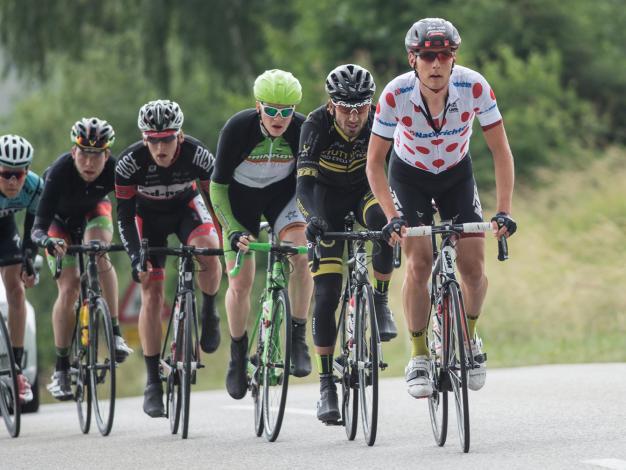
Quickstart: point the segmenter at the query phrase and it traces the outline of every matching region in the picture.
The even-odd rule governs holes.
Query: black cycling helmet
[[[444,19],[438,18],[425,18],[414,23],[408,31],[405,38],[405,47],[408,52],[416,52],[422,49],[449,47],[454,51],[461,45],[461,38],[457,30],[452,23]]]
[[[361,66],[353,64],[345,64],[337,67],[331,71],[327,77],[325,88],[332,101],[337,103],[356,104],[366,104],[371,103],[376,87],[374,80],[370,72]]]

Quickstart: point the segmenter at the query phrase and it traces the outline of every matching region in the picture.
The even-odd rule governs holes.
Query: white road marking
[[[600,459],[588,460],[581,462],[588,464],[610,469],[615,470],[626,470],[626,462],[625,460],[610,458],[606,458],[604,459]]]

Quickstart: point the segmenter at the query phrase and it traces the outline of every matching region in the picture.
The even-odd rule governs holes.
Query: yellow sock
[[[430,354],[429,348],[427,342],[427,328],[425,328],[417,332],[410,332],[412,347],[412,357],[419,356],[429,356]]]
[[[476,325],[479,317],[473,317],[467,316],[468,322],[468,327],[470,339],[473,339],[475,335],[476,329]]]

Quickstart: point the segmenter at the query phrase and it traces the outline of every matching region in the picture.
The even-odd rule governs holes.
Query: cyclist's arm
[[[116,170],[115,177],[115,193],[117,201],[117,220],[120,237],[129,256],[132,263],[138,262],[140,255],[140,245],[139,236],[135,222],[136,208],[136,200],[137,186],[130,176],[122,174]],[[127,155],[126,158],[132,158]]]
[[[383,138],[372,132],[370,137],[366,167],[366,172],[370,187],[374,195],[384,212],[388,220],[400,216],[394,204],[388,184],[385,169],[386,159],[391,147],[392,141]]]
[[[315,186],[319,170],[320,142],[320,132],[318,126],[316,126],[308,119],[302,126],[300,136],[300,140],[299,149],[297,157],[297,189],[296,191],[298,207],[307,220],[314,216],[318,215],[314,198]]]
[[[33,227],[38,205],[43,191],[43,181],[40,177],[36,176],[37,183],[32,196],[26,209],[26,214],[24,220],[24,226],[22,250],[24,254],[28,249],[30,252],[31,258],[34,262],[37,252],[37,244],[31,239],[31,232]],[[30,172],[31,176],[35,173]]]
[[[57,208],[61,192],[61,186],[63,178],[57,175],[57,167],[53,165],[50,169],[46,177],[41,196],[39,197],[35,216],[31,232],[31,240],[39,246],[44,246],[48,238],[48,230],[54,218],[54,215]],[[27,236],[27,232],[25,232],[25,239]]]
[[[235,169],[243,160],[244,153],[241,143],[244,137],[238,124],[241,112],[229,120],[220,132],[209,191],[210,201],[221,226],[226,240],[234,232],[243,232],[247,231],[237,220],[233,214],[229,196],[229,186],[232,182]]]
[[[497,212],[504,212],[511,215],[512,205],[512,197],[514,185],[514,161],[503,123],[500,120],[500,124],[483,131],[486,142],[493,156],[495,172],[497,201]]]

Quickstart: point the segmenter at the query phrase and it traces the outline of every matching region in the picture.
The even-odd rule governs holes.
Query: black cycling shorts
[[[451,220],[455,223],[482,222],[483,216],[477,188],[473,174],[471,158],[469,154],[455,166],[439,174],[433,174],[418,168],[414,168],[398,158],[394,151],[390,161],[388,175],[390,187],[396,208],[405,218],[409,226],[430,225],[433,220],[432,200],[435,201],[442,220]],[[484,237],[484,233],[477,234],[464,234],[461,236],[473,236]]]
[[[0,218],[0,267],[3,267],[23,263],[23,256],[21,244],[21,240],[13,214]]]

